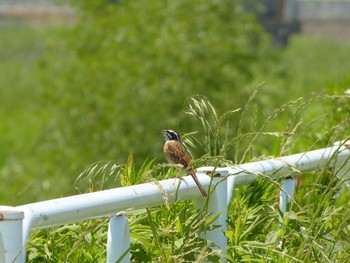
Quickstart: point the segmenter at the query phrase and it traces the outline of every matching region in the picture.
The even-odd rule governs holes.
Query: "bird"
[[[185,147],[181,141],[180,136],[178,133],[172,130],[163,130],[162,132],[165,138],[165,143],[163,149],[165,155],[169,163],[179,165],[181,165],[181,169],[186,170],[187,173],[192,176],[203,197],[209,196],[199,181],[195,173],[194,167],[191,163],[191,158]]]

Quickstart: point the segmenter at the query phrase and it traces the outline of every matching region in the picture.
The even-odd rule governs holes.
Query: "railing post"
[[[123,256],[121,263],[130,263],[130,234],[128,221],[126,215],[116,215],[111,218],[109,224],[108,230],[107,247],[107,263],[114,263],[118,260]]]
[[[228,175],[228,170],[223,168],[215,170],[216,177],[213,178],[211,192],[209,193],[208,210],[209,213],[214,216],[214,215],[219,214],[218,218],[211,224],[218,226],[216,228],[210,231],[208,229],[206,232],[205,238],[210,242],[214,243],[213,249],[217,249],[217,247],[222,248],[222,255],[226,255],[227,238],[224,233],[225,230],[227,230],[227,209],[229,200],[228,199],[228,187],[227,178],[223,178]],[[203,207],[207,199],[201,198],[196,200],[196,207]],[[208,171],[198,169],[200,170],[196,171],[199,173],[203,172],[208,174]],[[221,256],[221,262],[226,262],[225,258]]]
[[[293,195],[295,187],[295,179],[291,176],[289,176],[283,181],[281,185],[280,196],[280,201],[279,208],[283,215],[287,212],[287,206],[291,201],[291,199]],[[280,217],[280,221],[283,225],[284,220],[282,216]]]
[[[336,159],[334,167],[335,167],[334,171],[335,171],[337,177],[341,179],[346,179],[350,178],[350,156],[347,157],[345,161],[339,161],[338,158]],[[348,142],[337,142],[333,145],[339,147],[341,146],[345,146],[347,150],[348,148],[350,151],[350,141],[346,141]],[[348,189],[350,189],[350,185],[348,181],[349,180],[345,180],[345,185],[346,185]]]
[[[23,226],[24,212],[15,210],[13,207],[4,206],[0,206],[0,263],[25,263],[25,252],[26,250],[23,246],[22,240],[23,232]]]

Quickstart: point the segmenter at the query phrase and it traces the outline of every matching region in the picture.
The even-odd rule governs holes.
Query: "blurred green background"
[[[350,37],[335,39],[301,33],[292,36],[286,48],[273,48],[271,38],[257,21],[254,14],[246,12],[238,1],[160,1],[114,1],[98,0],[85,2],[76,0],[68,3],[76,10],[67,15],[57,15],[54,21],[37,19],[35,15],[23,20],[21,16],[0,23],[0,204],[13,205],[77,194],[74,184],[78,176],[91,164],[102,160],[123,164],[131,151],[138,166],[148,158],[155,159],[155,163],[165,162],[162,151],[163,140],[160,130],[173,129],[183,133],[198,131],[195,136],[198,141],[202,141],[204,135],[199,122],[185,114],[191,96],[207,98],[215,107],[219,114],[238,108],[244,108],[252,93],[259,87],[259,92],[254,98],[253,108],[244,117],[244,132],[257,131],[280,105],[303,97],[308,107],[289,108],[264,127],[265,132],[286,131],[289,119],[294,117],[309,123],[321,116],[323,120],[319,124],[299,131],[301,140],[292,145],[288,154],[309,149],[319,135],[340,123],[342,128],[338,132],[339,137],[348,135],[348,100],[343,97],[328,97],[336,94],[340,95],[350,87]],[[247,157],[243,162],[263,155],[278,156],[281,152],[279,138],[272,137],[259,140],[255,143],[253,155]],[[200,146],[192,151],[195,159],[204,154]],[[230,125],[230,136],[237,134],[237,126]],[[238,123],[241,117],[240,113],[233,117],[233,123]],[[234,160],[235,152],[229,152],[225,158]],[[320,140],[319,147],[326,146],[327,140]],[[108,187],[116,187],[117,183],[110,183]]]

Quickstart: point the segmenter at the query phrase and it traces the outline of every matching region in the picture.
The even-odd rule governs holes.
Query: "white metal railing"
[[[109,223],[107,243],[107,262],[114,262],[124,254],[123,262],[130,262],[130,241],[128,221],[125,215],[117,215],[118,212],[131,208],[140,209],[164,204],[163,194],[167,193],[169,202],[175,202],[175,191],[182,200],[196,198],[196,206],[203,206],[206,200],[201,197],[196,185],[190,176],[185,176],[181,181],[175,178],[152,183],[131,186],[67,197],[14,207],[0,206],[0,262],[8,263],[13,262],[20,263],[25,262],[26,246],[31,230],[66,224],[88,219],[112,216]],[[338,143],[331,147],[321,149],[278,158],[243,164],[232,167],[219,168],[209,167],[204,167],[197,169],[197,176],[205,188],[212,184],[210,197],[208,203],[208,210],[213,213],[221,213],[214,223],[220,227],[206,233],[206,238],[222,248],[226,247],[227,240],[222,231],[226,229],[227,207],[229,202],[232,197],[233,189],[251,183],[259,176],[270,176],[274,178],[282,176],[286,178],[281,185],[280,200],[280,209],[284,213],[293,193],[295,182],[292,175],[296,173],[315,170],[325,167],[333,167],[341,170],[342,174],[349,174],[350,165],[348,161],[350,157],[349,144]],[[214,171],[216,176],[211,179],[208,175]]]

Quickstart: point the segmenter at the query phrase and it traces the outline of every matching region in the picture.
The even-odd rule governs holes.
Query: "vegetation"
[[[285,214],[283,226],[281,225],[277,194],[280,190],[279,183],[284,178],[273,179],[274,176],[260,176],[255,184],[236,189],[228,210],[228,229],[225,233],[228,239],[227,254],[223,256],[221,248],[213,247],[201,234],[215,227],[211,224],[217,215],[208,213],[206,205],[200,210],[190,201],[177,200],[173,205],[165,201],[163,206],[141,210],[131,210],[126,212],[130,223],[132,262],[220,262],[220,256],[226,258],[230,262],[252,261],[285,262],[307,262],[311,260],[319,262],[327,261],[336,262],[347,261],[350,255],[348,245],[349,235],[347,227],[350,219],[350,209],[348,201],[348,191],[345,186],[349,178],[345,175],[350,171],[344,162],[345,169],[331,169],[326,168],[310,173],[299,174],[299,189],[292,200],[290,211]],[[74,262],[79,261],[88,262],[105,261],[105,249],[108,219],[102,219],[66,226],[50,231],[38,231],[30,240],[28,257],[34,262]],[[219,131],[228,127],[224,121],[231,121],[230,117],[236,111],[228,111],[219,117],[209,101],[192,100],[194,105],[190,105],[188,113],[197,118],[201,122],[203,130],[207,131],[205,147],[207,154],[196,161],[197,166],[206,163],[221,165],[233,164],[230,160],[222,159],[223,155],[210,158],[210,154],[218,148],[224,149],[234,141],[236,146],[240,139],[240,135],[232,139],[221,135]],[[99,175],[100,183],[108,180],[107,175],[118,176],[125,186],[139,182],[176,176],[177,171],[169,169],[165,174],[164,166],[153,165],[153,161],[147,161],[139,170],[135,170],[135,164],[130,156],[128,162],[118,168],[100,163],[88,169],[80,178],[85,176],[90,180]],[[338,126],[331,131],[322,135],[322,139],[331,142],[339,138]],[[248,148],[252,147],[255,136],[280,136],[285,134],[259,132],[252,135]],[[287,140],[280,146],[283,148],[288,146]],[[288,137],[297,137],[297,135],[288,133]],[[187,136],[185,141],[189,141],[189,136]],[[244,134],[243,138],[251,134]],[[206,114],[206,118],[201,118]]]
[[[174,171],[161,165],[165,160],[161,151],[163,140],[159,130],[170,128],[181,132],[195,159],[196,166],[211,164],[220,166],[289,154],[331,145],[334,141],[348,139],[349,123],[349,99],[342,94],[350,85],[348,43],[323,42],[306,36],[294,36],[285,50],[270,49],[268,37],[250,14],[246,14],[236,1],[124,1],[116,4],[111,1],[92,1],[77,1],[82,17],[74,28],[52,28],[36,29],[24,27],[1,28],[0,55],[1,110],[0,199],[2,204],[14,205],[90,191],[146,182],[175,176]],[[304,175],[282,226],[279,222],[279,213],[276,196],[280,188],[268,178],[261,179],[252,185],[235,190],[229,209],[228,250],[228,261],[294,262],[331,261],[347,262],[349,258],[349,210],[347,188],[340,192],[346,179],[334,171],[322,170]],[[214,216],[196,209],[192,201],[177,201],[176,203],[140,211],[128,211],[132,240],[131,254],[134,262],[169,262],[218,261],[220,250],[213,249],[198,234],[206,230]],[[28,246],[28,262],[103,262],[105,258],[107,219],[100,219],[33,233]],[[99,168],[97,173],[92,172],[94,165]]]

